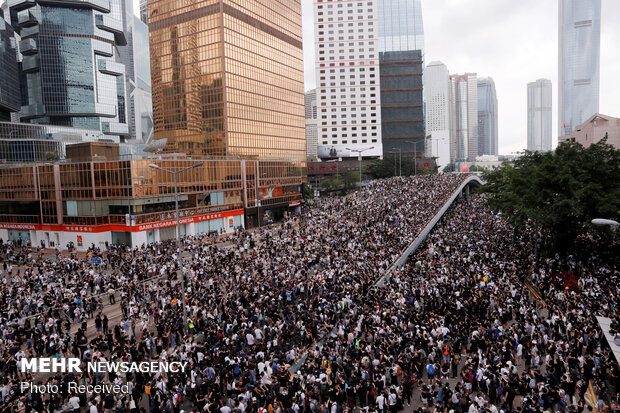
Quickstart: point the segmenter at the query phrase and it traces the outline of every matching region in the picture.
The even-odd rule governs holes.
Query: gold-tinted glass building
[[[166,151],[204,156],[236,156],[253,159],[284,159],[306,162],[305,136],[301,1],[295,0],[149,0],[148,5],[151,54],[155,139],[167,139]]]

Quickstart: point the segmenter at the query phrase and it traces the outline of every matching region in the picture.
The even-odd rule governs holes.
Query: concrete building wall
[[[606,136],[608,136],[607,143],[613,146],[617,149],[620,149],[620,118],[603,115],[597,113],[591,117],[581,125],[576,126],[575,130],[569,135],[560,138],[560,142],[566,142],[573,139],[576,142],[586,147],[598,142]]]

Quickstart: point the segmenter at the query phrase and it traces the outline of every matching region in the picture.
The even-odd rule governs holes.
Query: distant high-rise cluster
[[[527,149],[531,151],[548,151],[552,149],[552,85],[550,80],[546,79],[539,79],[536,81],[527,84],[527,102],[528,106],[527,117]]]
[[[424,66],[425,44],[421,0],[375,0],[363,2],[347,0],[315,2],[315,24],[318,124],[318,157],[322,159],[356,157],[362,152],[362,157],[376,157],[391,153],[424,154],[438,158],[438,165],[445,165],[458,159],[471,160],[482,154],[498,154],[497,100],[493,80],[486,77],[480,86],[483,97],[478,108],[478,81],[475,75],[465,79],[465,90],[458,80],[451,89],[448,69],[438,61]],[[455,115],[457,110],[466,110],[466,117]]]

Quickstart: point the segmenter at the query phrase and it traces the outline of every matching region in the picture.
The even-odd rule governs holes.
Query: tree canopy
[[[325,179],[318,185],[320,190],[326,193],[331,193],[337,191],[343,194],[347,193],[351,190],[356,188],[358,184],[360,175],[358,171],[353,171],[343,175],[339,174],[332,177],[333,178]]]
[[[376,179],[386,178],[399,175],[402,171],[402,176],[407,176],[414,175],[416,171],[413,158],[409,155],[403,155],[400,157],[397,155],[390,154],[381,159],[376,159],[367,167],[367,173]],[[418,174],[425,173],[432,173],[433,171],[429,168],[420,168],[419,163],[420,159],[418,157],[418,165],[417,172]]]
[[[511,164],[506,162],[499,168],[485,172],[483,177],[486,181],[482,191],[489,193],[488,204],[493,210],[501,212],[506,219],[518,229],[530,227],[541,231],[546,247],[554,251],[566,250],[572,246],[577,236],[584,233],[593,218],[606,218],[616,220],[620,219],[620,152],[604,140],[587,148],[577,143],[561,143],[555,151],[543,152],[527,152]]]

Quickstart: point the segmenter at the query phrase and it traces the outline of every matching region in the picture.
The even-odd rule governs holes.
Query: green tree
[[[337,175],[332,178],[321,181],[319,185],[320,192],[326,192],[331,193],[335,191],[342,190],[343,188],[343,181],[340,175]]]
[[[368,166],[367,171],[374,179],[388,178],[399,174],[402,169],[402,176],[408,176],[413,175],[415,171],[415,166],[413,160],[410,156],[403,155],[400,159],[398,155],[389,154],[382,159],[376,159]],[[423,172],[419,168],[418,173]]]
[[[487,170],[487,168],[480,166],[476,165],[472,165],[469,167],[469,171],[472,172],[483,172]]]
[[[543,242],[548,250],[555,252],[565,251],[573,245],[577,236],[585,231],[593,218],[606,218],[618,220],[620,213],[620,151],[607,144],[605,139],[598,143],[586,148],[577,143],[562,143],[555,151],[545,152],[527,152],[512,163],[504,162],[501,167],[485,172],[482,178],[487,181],[482,190],[489,194],[488,203],[493,210],[498,211],[519,231],[529,227],[540,230],[543,235]]]
[[[345,191],[348,191],[357,187],[358,184],[360,179],[360,175],[358,171],[354,171],[346,174],[344,178],[344,187]]]
[[[302,185],[301,189],[302,195],[304,199],[310,199],[314,198],[314,189],[304,182]]]
[[[377,159],[372,161],[368,167],[367,172],[375,179],[387,178],[394,176],[395,165],[394,162],[397,161],[396,157],[389,155],[381,159]]]

